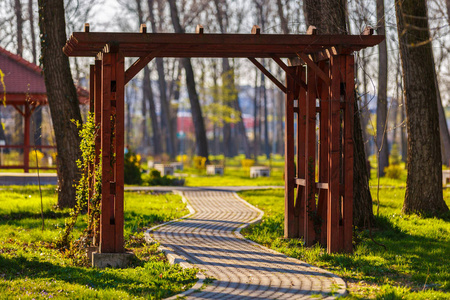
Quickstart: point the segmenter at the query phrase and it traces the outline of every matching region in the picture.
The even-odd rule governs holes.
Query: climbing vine
[[[81,248],[95,244],[99,240],[94,235],[99,227],[101,188],[101,154],[99,163],[95,164],[96,157],[95,148],[95,140],[99,129],[95,124],[94,114],[90,113],[85,123],[82,126],[79,121],[75,121],[76,126],[80,128],[79,134],[81,138],[80,146],[81,154],[81,159],[76,162],[81,173],[81,178],[76,187],[76,204],[65,224],[64,228],[61,232],[56,244],[61,249],[69,256],[76,257],[75,253],[79,253]],[[76,241],[72,242],[72,232],[79,215],[88,210],[87,221],[88,226],[81,237]],[[93,183],[91,191],[89,187],[91,182]]]

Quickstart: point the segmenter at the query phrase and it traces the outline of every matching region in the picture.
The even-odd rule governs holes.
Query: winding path
[[[298,260],[292,259],[242,238],[238,229],[262,217],[262,212],[241,199],[234,192],[200,191],[184,191],[184,195],[195,212],[185,218],[178,221],[169,223],[156,229],[152,233],[154,239],[161,243],[163,248],[201,269],[207,276],[215,279],[212,283],[206,284],[198,291],[188,295],[187,299],[312,299],[325,298],[329,299],[345,294],[345,284],[342,279],[324,270],[306,264]]]

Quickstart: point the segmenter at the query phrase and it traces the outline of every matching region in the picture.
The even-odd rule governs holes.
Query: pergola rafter
[[[141,33],[91,33],[87,25],[84,32],[74,32],[62,50],[69,56],[89,56],[97,58],[91,69],[90,91],[91,95],[91,108],[95,113],[95,122],[101,128],[96,143],[96,155],[102,155],[102,187],[100,225],[98,246],[100,252],[123,252],[123,201],[124,85],[155,57],[235,57],[247,58],[286,94],[285,112],[285,238],[304,238],[306,245],[310,246],[317,242],[327,246],[327,252],[352,252],[353,163],[353,143],[352,139],[354,94],[354,52],[380,43],[385,36],[374,36],[370,31],[362,35],[316,35],[313,27],[308,28],[308,35],[263,35],[257,25],[253,27],[252,34],[205,34],[202,26],[197,26],[196,34],[156,33],[146,33],[146,26],[141,26]],[[271,58],[286,72],[286,84],[282,84],[256,58]],[[303,63],[296,65],[287,65],[281,58],[299,58]],[[125,71],[124,57],[137,57],[136,62]]]

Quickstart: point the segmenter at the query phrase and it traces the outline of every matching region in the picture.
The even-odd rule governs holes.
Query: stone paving
[[[161,243],[162,247],[199,268],[208,277],[216,279],[211,283],[204,284],[202,288],[188,295],[186,299],[319,299],[324,298],[331,299],[345,294],[345,284],[342,279],[324,270],[309,265],[301,261],[290,258],[244,239],[239,232],[242,227],[261,218],[262,212],[241,199],[233,192],[203,191],[183,191],[184,196],[195,212],[188,217],[155,229],[152,234],[154,239]]]

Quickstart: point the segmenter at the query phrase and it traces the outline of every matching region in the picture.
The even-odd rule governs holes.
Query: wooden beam
[[[99,253],[114,253],[114,231],[113,220],[114,216],[111,207],[114,201],[114,197],[111,194],[110,183],[112,180],[112,174],[111,161],[113,158],[113,153],[111,153],[111,84],[114,64],[113,53],[108,53],[103,55],[102,64],[101,89],[102,90],[101,99],[101,130],[102,134],[101,138],[102,172],[102,180],[100,226],[100,244]]]
[[[254,58],[252,57],[247,58],[264,74],[282,91],[285,93],[287,92],[286,87],[276,78],[260,63]]]
[[[294,117],[293,106],[295,95],[295,86],[293,80],[290,76],[286,76],[286,85],[287,89],[285,105],[285,130],[284,134],[285,148],[285,204],[284,237],[287,238],[294,238],[297,224],[294,223],[295,218],[294,213],[294,188],[295,174],[294,167],[295,169],[294,148]],[[293,73],[295,71],[295,67],[291,67],[288,71]]]
[[[328,138],[329,146],[328,150],[329,162],[328,181],[329,185],[327,201],[327,253],[335,253],[339,251],[339,242],[341,239],[339,227],[340,215],[340,161],[340,104],[340,86],[341,82],[340,77],[340,60],[341,56],[332,56],[330,62],[331,76],[330,101],[328,102],[329,106],[329,114],[328,127],[329,133]]]
[[[146,24],[141,24],[140,27],[140,33],[147,33],[147,29]]]
[[[307,90],[297,85],[296,84],[297,89],[296,93],[297,99],[297,104],[298,112],[296,126],[297,124],[297,137],[296,141],[297,161],[297,178],[302,179],[297,184],[302,184],[302,188],[297,190],[301,194],[297,196],[296,209],[298,206],[299,214],[295,225],[299,233],[299,237],[305,238],[305,217],[307,217],[307,212],[305,209],[305,204],[306,200],[305,195],[305,188],[307,183],[305,170],[306,140],[306,110]],[[295,77],[303,81],[306,81],[306,69],[303,65],[295,67],[296,71]]]
[[[257,34],[258,36],[261,32],[261,29],[258,25],[254,25],[252,28],[251,33],[253,34]]]
[[[165,49],[167,47],[162,47],[159,49],[154,51],[143,57],[141,57],[137,60],[126,70],[125,75],[125,85],[140,71],[152,60],[156,57],[156,55]]]
[[[115,192],[114,190],[115,199],[114,204],[115,248],[115,252],[119,253],[124,252],[124,238],[123,234],[124,226],[124,149],[124,113],[125,109],[124,102],[124,93],[125,89],[124,74],[124,57],[120,52],[116,54],[116,75],[115,79],[116,83],[116,98],[115,121],[115,128],[114,149],[115,151],[114,172]]]
[[[165,57],[270,57],[269,54],[275,54],[279,57],[294,57],[296,52],[314,53],[323,49],[339,45],[350,51],[355,51],[378,44],[383,40],[385,36],[371,35],[305,35],[283,34],[258,34],[257,27],[254,34],[220,34],[170,33],[143,33],[79,32],[73,33],[63,50],[68,56],[94,56],[103,49],[104,45],[112,41],[119,43],[120,49],[126,57],[142,57],[163,45],[172,45],[163,53]],[[293,46],[294,52],[288,48]]]
[[[196,34],[202,34],[204,33],[204,29],[202,25],[198,24],[196,27]]]
[[[274,54],[270,54],[271,58],[286,72],[286,74],[292,78],[296,84],[304,88],[305,89],[307,89],[307,84],[302,80],[295,76],[290,72],[288,72],[289,68],[279,57]]]
[[[369,34],[369,36],[373,35],[374,31],[374,29],[372,27],[368,26],[367,26],[361,34],[362,35],[368,36]]]
[[[353,219],[353,164],[354,160],[353,139],[354,98],[354,55],[348,55],[342,58],[346,60],[345,81],[346,90],[345,101],[346,106],[344,112],[344,172],[343,216],[343,244],[345,252],[350,253],[353,251],[352,241]]]
[[[309,247],[313,245],[316,239],[314,224],[316,216],[315,183],[315,174],[316,158],[315,154],[316,144],[316,109],[317,87],[316,75],[312,68],[308,66],[307,71],[307,78],[308,86],[306,98],[306,102],[304,106],[305,116],[305,142],[303,146],[305,150],[304,165],[303,164],[306,181],[304,192],[304,196],[305,200],[304,204],[305,208],[304,229],[305,233],[304,241],[306,246]]]
[[[317,33],[317,28],[315,26],[311,25],[310,25],[307,30],[306,34],[309,35],[316,35]]]
[[[318,66],[309,56],[304,53],[300,52],[297,52],[298,57],[300,57],[313,71],[314,72],[329,86],[330,84],[330,80],[329,76],[322,71]]]
[[[295,184],[301,186],[305,186],[306,184],[306,180],[302,178],[295,178]]]

